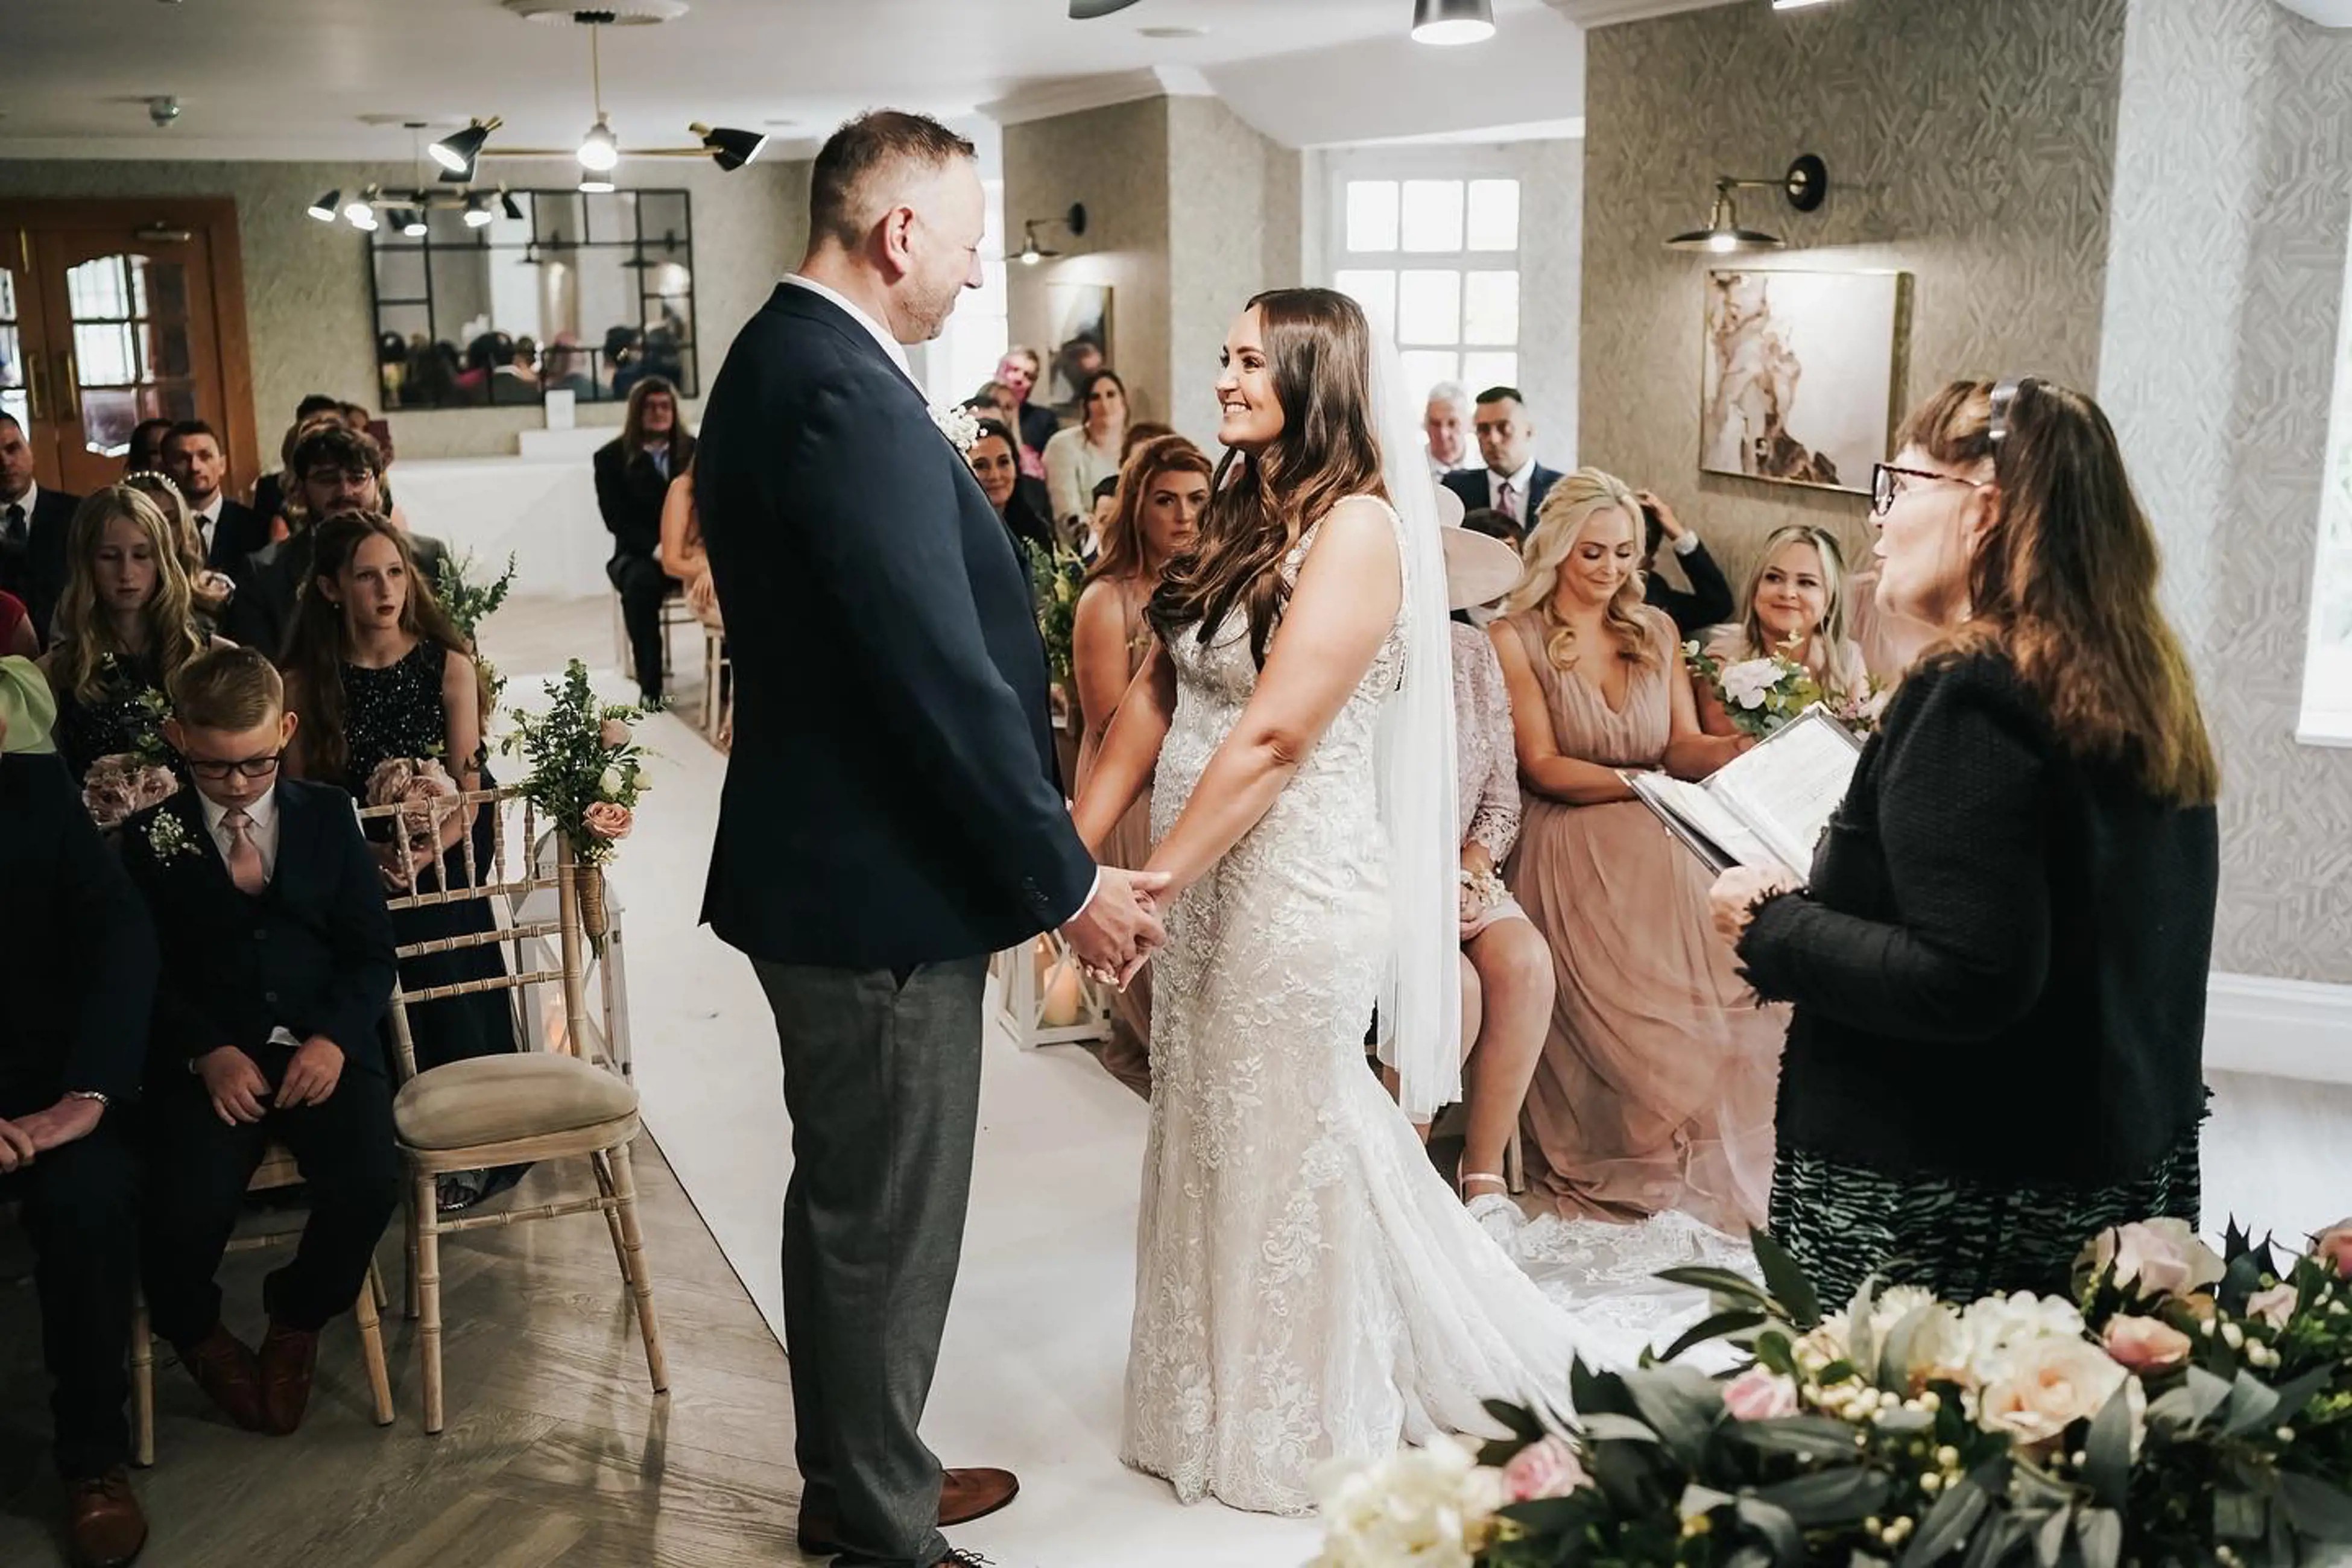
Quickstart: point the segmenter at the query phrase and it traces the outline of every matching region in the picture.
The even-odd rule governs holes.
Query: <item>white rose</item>
[[[1968,1373],[1978,1384],[1989,1384],[2007,1375],[2013,1352],[2042,1340],[2082,1342],[2085,1328],[2079,1310],[2073,1303],[2056,1297],[2043,1298],[2021,1291],[2007,1297],[1989,1297],[1972,1304],[1962,1313],[1958,1327],[1964,1337]]]
[[[600,794],[607,799],[616,799],[623,787],[622,775],[616,767],[608,766],[601,773],[598,785]]]
[[[2189,1222],[2175,1218],[2161,1218],[2132,1223],[2103,1232],[2094,1244],[2094,1266],[2102,1269],[2113,1262],[2117,1283],[2150,1295],[2182,1296],[2219,1282],[2227,1271],[2221,1258],[2199,1239]]]
[[[1328,1467],[1315,1478],[1314,1489],[1327,1525],[1327,1541],[1314,1568],[1473,1568],[1476,1552],[1492,1532],[1491,1515],[1504,1499],[1498,1473],[1478,1466],[1469,1449],[1451,1437],[1440,1436],[1423,1447],[1403,1449],[1370,1465]]]
[[[2100,1348],[2083,1340],[2051,1336],[2028,1339],[2011,1347],[2002,1375],[1988,1383],[1980,1394],[1979,1422],[1985,1429],[2007,1434],[2018,1444],[2031,1447],[2056,1441],[2072,1424],[2095,1415],[2126,1383],[2129,1373]]]

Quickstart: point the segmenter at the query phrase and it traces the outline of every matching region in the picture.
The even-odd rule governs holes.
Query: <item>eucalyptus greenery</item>
[[[579,864],[598,865],[610,858],[616,839],[591,830],[590,811],[600,805],[633,810],[646,785],[642,763],[651,754],[634,739],[632,728],[643,716],[643,710],[628,704],[600,704],[589,682],[585,665],[574,658],[560,679],[548,680],[543,689],[551,702],[542,713],[517,707],[509,712],[515,730],[504,742],[505,750],[523,755],[529,770],[520,787],[570,845]]]
[[[1068,682],[1073,673],[1073,637],[1076,605],[1084,585],[1086,565],[1076,554],[1061,550],[1052,550],[1025,540],[1023,543],[1029,572],[1036,620],[1045,647],[1053,680]]]

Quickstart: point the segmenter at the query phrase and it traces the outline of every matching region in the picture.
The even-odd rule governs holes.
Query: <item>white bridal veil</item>
[[[1413,1121],[1423,1121],[1460,1098],[1459,850],[1455,728],[1447,589],[1436,485],[1423,447],[1419,400],[1405,384],[1402,361],[1390,334],[1375,324],[1372,338],[1372,409],[1386,488],[1402,520],[1406,662],[1401,690],[1383,710],[1377,746],[1378,805],[1390,851],[1393,938],[1378,1005],[1377,1055],[1399,1075],[1401,1105]]]

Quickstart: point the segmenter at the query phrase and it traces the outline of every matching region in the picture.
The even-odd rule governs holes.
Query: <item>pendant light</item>
[[[1490,38],[1496,32],[1490,0],[1415,0],[1413,22],[1410,35],[1415,42],[1432,46],[1449,47],[1475,44]]]

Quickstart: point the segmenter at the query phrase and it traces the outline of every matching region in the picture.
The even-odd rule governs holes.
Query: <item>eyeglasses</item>
[[[1904,492],[1906,480],[1954,482],[1976,489],[1985,488],[1990,481],[1969,479],[1965,477],[1876,462],[1873,468],[1872,495],[1872,516],[1885,518],[1898,496]]]
[[[282,752],[233,761],[183,758],[193,776],[211,782],[223,782],[235,773],[256,779],[268,776],[279,769]]]

